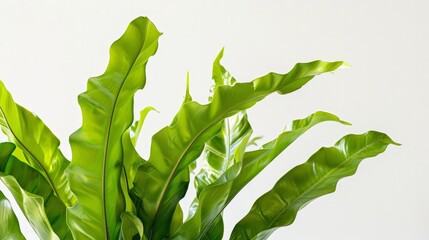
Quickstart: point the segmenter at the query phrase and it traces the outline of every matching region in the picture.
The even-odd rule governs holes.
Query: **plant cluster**
[[[124,34],[110,47],[110,61],[104,74],[89,79],[86,92],[79,95],[78,99],[82,112],[82,126],[70,136],[72,159],[68,161],[59,148],[59,140],[38,117],[15,102],[2,82],[0,82],[0,126],[10,141],[0,144],[0,180],[9,190],[32,227],[41,239],[146,239],[150,240],[167,239],[222,239],[224,226],[222,213],[234,197],[261,171],[301,135],[314,126],[327,121],[349,124],[326,112],[316,112],[305,118],[292,121],[285,131],[256,150],[248,149],[255,141],[246,111],[272,93],[286,94],[296,91],[319,74],[334,71],[346,63],[317,61],[297,64],[287,74],[269,73],[250,82],[239,82],[220,64],[223,50],[213,62],[213,86],[208,104],[201,104],[192,100],[188,86],[183,102],[171,123],[152,136],[149,159],[143,159],[137,152],[135,147],[146,116],[153,108],[149,107],[141,111],[140,120],[133,122],[133,98],[136,91],[144,88],[146,81],[146,65],[149,58],[157,51],[160,33],[149,19],[140,17],[131,22]],[[315,198],[333,192],[339,179],[355,174],[358,165],[363,159],[376,156],[384,151],[389,144],[395,144],[387,135],[374,131],[356,135],[347,135],[329,148],[321,148],[302,164],[295,167],[280,178],[273,188],[258,198],[249,212],[234,227],[229,239],[267,239],[275,229],[292,224],[298,211]],[[8,199],[0,191],[0,239],[23,239],[19,224]],[[196,195],[185,220],[180,202],[191,184],[196,188]]]

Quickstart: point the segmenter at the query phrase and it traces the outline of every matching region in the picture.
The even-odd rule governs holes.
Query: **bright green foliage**
[[[273,93],[284,95],[295,91],[302,87],[317,75],[333,71],[347,64],[343,62],[331,62],[317,61],[297,64],[286,74],[270,73],[249,82],[238,82],[221,64],[223,49],[215,60],[213,66],[213,85],[208,104],[203,105],[193,100],[190,94],[188,77],[185,97],[181,106],[171,123],[160,130],[152,137],[149,159],[145,160],[137,154],[136,145],[145,119],[154,108],[149,106],[141,111],[140,120],[133,123],[133,108],[134,94],[145,86],[147,61],[156,53],[160,33],[149,19],[141,17],[134,20],[123,34],[110,48],[110,60],[106,71],[100,76],[89,79],[86,92],[79,95],[79,103],[82,110],[82,126],[69,137],[73,155],[70,163],[58,149],[59,141],[37,116],[14,102],[4,85],[0,81],[0,122],[2,130],[9,137],[9,142],[0,144],[0,180],[9,190],[32,227],[41,239],[145,239],[150,240],[173,239],[222,239],[224,234],[223,211],[231,201],[249,182],[290,145],[310,128],[327,121],[349,124],[326,112],[316,112],[303,119],[294,120],[278,137],[262,145],[258,150],[248,150],[258,137],[252,137],[253,131],[246,110]],[[272,189],[257,200],[249,213],[234,228],[230,239],[266,239],[275,229],[292,223],[299,209],[315,198],[333,192],[339,179],[354,174],[359,163],[365,158],[373,157],[384,151],[389,144],[396,144],[384,133],[372,131],[359,135],[348,135],[330,148],[323,148],[317,152],[305,163],[294,168],[283,176]],[[19,224],[7,198],[0,191],[0,239],[22,239]],[[195,175],[194,182],[196,195],[185,220],[179,201],[185,196],[190,184],[191,173]]]
[[[25,239],[20,230],[18,219],[16,217],[14,213],[11,205],[9,201],[4,195],[1,191],[0,194],[0,222],[2,223],[0,226],[0,235],[4,239],[11,239],[21,240]]]

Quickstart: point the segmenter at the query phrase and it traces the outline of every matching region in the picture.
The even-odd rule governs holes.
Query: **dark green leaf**
[[[86,93],[79,94],[79,103],[81,107],[83,119],[81,128],[70,136],[70,140],[73,158],[68,170],[71,188],[76,195],[79,203],[68,211],[68,223],[73,226],[72,232],[75,239],[113,239],[118,237],[121,224],[120,215],[125,209],[125,202],[120,180],[123,166],[123,155],[122,134],[131,126],[133,119],[133,97],[135,92],[144,87],[146,80],[145,68],[148,60],[157,50],[160,33],[152,23],[146,18],[140,17],[133,21],[122,36],[110,47],[110,59],[108,67],[103,75],[89,79]]]
[[[359,164],[363,159],[373,157],[385,151],[389,144],[396,144],[386,135],[379,132],[371,131],[361,135],[350,135],[346,136],[337,142],[333,147],[327,148],[322,148],[310,157],[308,161],[303,164],[297,166],[284,175],[275,185],[272,189],[259,198],[255,203],[250,211],[235,227],[230,238],[235,240],[242,239],[267,239],[274,231],[280,227],[290,225],[294,220],[298,211],[311,201],[323,195],[334,192],[338,181],[342,178],[353,175],[356,171]]]

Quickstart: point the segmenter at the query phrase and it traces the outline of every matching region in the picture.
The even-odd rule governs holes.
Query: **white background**
[[[256,135],[264,135],[266,141],[277,135],[290,120],[303,117],[317,110],[329,111],[352,123],[352,127],[329,123],[318,126],[301,138],[250,184],[227,209],[225,215],[227,236],[236,222],[245,215],[257,197],[272,187],[276,180],[293,166],[304,161],[321,146],[329,146],[342,136],[349,133],[360,133],[372,129],[386,132],[403,146],[390,147],[381,156],[363,162],[356,175],[340,182],[336,193],[317,199],[300,212],[294,224],[277,231],[270,239],[419,239],[429,239],[429,205],[428,174],[429,164],[427,143],[429,110],[427,92],[429,88],[427,73],[429,64],[429,4],[423,0],[300,1],[296,0],[234,1],[219,0],[123,1],[61,1],[55,0],[23,1],[0,1],[0,78],[12,93],[16,101],[38,114],[62,141],[61,149],[69,156],[68,136],[81,125],[80,110],[75,97],[85,90],[87,77],[101,75],[107,63],[109,45],[121,35],[130,21],[139,15],[148,16],[164,34],[161,38],[158,52],[148,65],[148,81],[145,89],[136,95],[136,113],[145,106],[153,105],[161,114],[151,114],[145,126],[143,141],[139,150],[146,157],[148,153],[150,136],[157,130],[169,123],[179,106],[184,93],[186,70],[191,72],[191,91],[194,99],[205,103],[211,82],[211,64],[220,49],[225,46],[224,65],[241,81],[248,81],[271,71],[286,73],[296,62],[316,60],[347,60],[353,67],[318,77],[302,89],[287,96],[272,96],[249,112]]]

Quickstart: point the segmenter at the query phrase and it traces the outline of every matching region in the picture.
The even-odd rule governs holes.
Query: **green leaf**
[[[140,113],[140,119],[133,124],[122,136],[123,154],[123,168],[121,176],[121,186],[123,194],[125,198],[126,211],[136,213],[136,209],[134,204],[129,194],[130,189],[133,187],[133,181],[139,165],[145,161],[137,152],[135,148],[139,136],[145,120],[149,112],[153,110],[156,111],[153,107],[145,107]]]
[[[133,136],[131,137],[131,141],[134,146],[136,146],[136,144],[140,135],[141,130],[143,126],[143,124],[147,116],[150,111],[156,111],[156,109],[150,106],[149,106],[140,111],[140,119],[134,123],[131,129],[133,133]]]
[[[193,101],[187,102],[182,105],[173,123],[161,130],[153,136],[149,161],[154,168],[149,172],[145,172],[143,166],[140,167],[135,179],[133,191],[135,195],[142,199],[142,211],[139,216],[144,222],[146,233],[149,239],[159,239],[167,236],[172,215],[178,202],[185,194],[189,181],[188,166],[202,153],[205,143],[219,132],[222,120],[250,107],[274,92],[285,94],[297,89],[319,74],[333,71],[342,66],[345,62],[331,62],[316,61],[308,63],[299,63],[287,74],[270,73],[251,82],[243,83],[237,83],[232,86],[220,86],[215,89],[212,101],[208,104],[202,105]]]
[[[202,191],[199,197],[199,203],[198,208],[194,216],[186,221],[182,227],[178,230],[175,236],[183,235],[190,239],[200,239],[210,230],[211,226],[231,200],[236,196],[238,192],[270,163],[282,152],[299,137],[312,127],[320,123],[327,121],[335,121],[345,124],[349,124],[342,121],[336,116],[332,114],[324,112],[317,112],[303,119],[295,120],[286,128],[285,132],[281,133],[277,138],[263,145],[261,149],[244,153],[242,160],[238,162],[231,167],[220,177],[214,182],[206,186]]]
[[[64,156],[59,149],[59,141],[50,130],[38,117],[18,104],[16,104],[2,82],[0,80],[0,124],[3,131],[8,137],[10,141],[14,143],[18,148],[15,152],[21,160],[41,173],[53,189],[55,195],[61,199],[67,207],[75,205],[76,199],[70,189],[67,177],[65,176],[64,172],[70,162]]]
[[[20,230],[20,228],[18,220],[14,213],[11,205],[9,201],[1,191],[0,192],[0,238],[6,240],[25,240],[25,238],[22,234]]]
[[[259,198],[255,203],[250,211],[235,227],[230,238],[236,240],[241,239],[267,239],[274,231],[280,227],[290,225],[294,220],[298,211],[311,201],[323,195],[334,192],[338,181],[345,177],[353,175],[356,171],[359,164],[363,159],[373,157],[385,151],[389,144],[396,144],[386,135],[379,132],[371,131],[361,135],[347,135],[336,143],[333,147],[327,148],[322,148],[310,157],[308,161],[303,164],[297,166],[284,175],[275,185],[272,189]]]
[[[0,172],[0,180],[8,189],[12,195],[26,218],[35,231],[38,236],[42,239],[59,239],[52,229],[45,211],[43,198],[37,195],[30,193],[26,191],[22,188],[14,177]],[[8,143],[2,143],[0,146],[0,162],[3,163],[7,161],[11,156],[15,148],[14,144]]]
[[[55,195],[49,184],[46,180],[39,172],[20,161],[15,156],[11,156],[8,158],[4,157],[0,158],[0,172],[14,177],[22,189],[28,192],[43,197],[43,203],[49,222],[57,236],[61,239],[72,239],[71,233],[66,223],[66,207],[62,201]],[[0,149],[14,147],[14,144],[10,143],[0,143]],[[23,205],[26,203],[20,203]]]
[[[205,143],[204,152],[204,161],[200,171],[195,177],[195,184],[197,193],[197,197],[204,187],[218,179],[224,172],[236,162],[240,161],[253,131],[248,120],[246,111],[240,111],[234,115],[223,120],[221,128],[218,134]],[[236,82],[235,78],[221,65],[220,61],[223,56],[224,49],[223,48],[216,58],[213,64],[213,69],[212,78],[214,81],[214,85],[211,89],[213,94],[215,89],[220,86],[226,85],[233,86]],[[210,96],[211,101],[213,96]]]
[[[176,209],[173,215],[173,216],[170,227],[170,235],[171,235],[175,232],[176,232],[179,227],[183,224],[183,211],[179,203],[178,205],[177,203],[176,208]]]
[[[139,236],[138,240],[139,239],[146,239],[144,238],[143,229],[143,225],[141,221],[135,214],[128,212],[123,212],[121,215],[122,224],[121,227],[121,232],[120,239],[127,240],[135,239],[134,238],[135,236]]]
[[[125,202],[121,187],[121,178],[124,154],[123,153],[122,136],[131,125],[133,120],[133,97],[135,92],[144,87],[146,80],[145,68],[148,60],[156,52],[158,45],[158,39],[161,34],[149,19],[141,17],[131,22],[124,34],[110,47],[110,61],[104,74],[98,77],[90,78],[88,82],[87,91],[79,95],[79,103],[81,107],[83,119],[81,128],[70,136],[70,140],[73,158],[68,170],[71,188],[76,195],[79,203],[68,211],[68,224],[73,226],[72,232],[75,239],[113,239],[118,237],[121,224],[120,215],[125,209]]]
[[[204,153],[203,164],[200,171],[195,177],[195,186],[197,195],[190,209],[188,218],[192,218],[199,206],[199,199],[201,191],[214,182],[230,167],[237,162],[241,161],[252,133],[253,132],[247,117],[246,111],[240,111],[234,115],[223,120],[221,129],[219,133],[205,144]],[[236,82],[235,78],[219,63],[223,55],[223,48],[213,63],[213,71],[212,78],[214,82],[213,90],[222,85],[234,85]],[[212,228],[206,232],[204,239],[222,239],[223,235],[223,220],[221,214],[219,214]],[[213,98],[210,95],[210,100]]]
[[[133,124],[122,136],[123,152],[123,162],[127,188],[126,189],[127,195],[129,191],[133,186],[133,181],[135,177],[137,170],[138,166],[143,163],[144,159],[138,154],[135,148],[139,136],[145,120],[147,116],[150,111],[156,111],[156,109],[152,107],[145,107],[140,113],[140,119]]]

